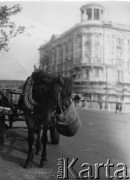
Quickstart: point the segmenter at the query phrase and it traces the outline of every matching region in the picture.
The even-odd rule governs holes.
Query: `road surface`
[[[97,176],[95,170],[98,165],[94,164],[104,163],[104,164],[108,163],[108,158],[113,165],[115,166],[110,168],[110,174],[108,175],[114,176],[114,172],[118,170],[124,166],[117,167],[118,163],[123,163],[127,166],[127,170],[129,173],[130,165],[130,114],[116,114],[112,112],[99,111],[89,110],[83,110],[79,109],[78,111],[82,124],[81,128],[75,136],[70,138],[61,136],[59,145],[53,145],[49,142],[47,146],[48,158],[48,162],[44,169],[39,168],[40,156],[36,155],[34,159],[34,167],[29,170],[25,170],[23,167],[27,154],[27,132],[26,125],[22,122],[18,122],[14,123],[14,128],[7,131],[5,143],[0,148],[0,180],[42,180],[46,179],[51,180],[57,180],[58,162],[58,158],[64,158],[65,163],[67,163],[67,158],[69,158],[69,164],[71,164],[73,159],[75,162],[73,168],[69,167],[68,174],[69,179],[76,179],[76,172],[79,176],[79,172],[87,167],[91,168],[91,174],[95,180]],[[106,176],[106,170],[104,166],[99,169],[99,178],[103,180],[108,179]],[[81,175],[88,176],[88,179],[92,179],[90,177],[89,171],[88,171]],[[84,168],[80,166],[85,165]],[[121,173],[117,175],[124,175]],[[76,161],[77,157],[79,159]],[[116,177],[112,179],[117,179]],[[67,171],[67,167],[65,170]]]

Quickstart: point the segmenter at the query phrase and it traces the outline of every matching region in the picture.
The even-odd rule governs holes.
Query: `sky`
[[[18,3],[22,6],[22,12],[13,17],[13,19],[17,25],[25,25],[26,29],[25,33],[11,40],[9,44],[9,52],[1,51],[0,54],[0,79],[19,80],[24,80],[32,73],[34,64],[38,67],[39,61],[39,52],[38,48],[43,44],[49,40],[53,34],[60,34],[64,32],[75,25],[75,24],[80,23],[80,7],[85,4],[90,3],[90,1],[66,1],[4,1],[0,2],[1,5],[5,5],[11,6]],[[110,20],[117,23],[123,24],[130,25],[130,1],[92,1],[99,3],[105,7],[105,19]]]

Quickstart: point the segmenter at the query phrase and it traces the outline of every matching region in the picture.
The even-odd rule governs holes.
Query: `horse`
[[[25,162],[24,168],[31,168],[33,165],[33,160],[35,152],[34,139],[34,135],[35,131],[37,133],[37,137],[36,152],[37,154],[39,152],[41,147],[40,142],[42,142],[42,150],[40,163],[40,167],[44,167],[47,161],[47,154],[46,150],[47,138],[47,132],[49,124],[52,120],[52,114],[56,113],[59,114],[63,111],[69,107],[72,102],[72,96],[73,88],[72,83],[75,77],[75,75],[71,78],[66,78],[56,74],[51,73],[47,73],[42,70],[38,70],[40,71],[33,72],[31,76],[27,78],[23,87],[23,93],[20,98],[19,101],[19,106],[23,111],[25,116],[25,120],[27,125],[28,131],[28,153],[27,158]],[[42,133],[42,137],[40,140],[40,135],[41,129],[43,129]],[[29,106],[27,105],[30,104]]]

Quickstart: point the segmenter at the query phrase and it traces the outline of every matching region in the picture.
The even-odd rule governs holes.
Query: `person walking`
[[[120,103],[119,112],[122,113],[122,103]]]
[[[117,113],[119,109],[119,103],[116,102],[115,113]]]

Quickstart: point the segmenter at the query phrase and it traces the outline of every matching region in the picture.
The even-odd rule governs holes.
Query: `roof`
[[[80,9],[80,10],[89,8],[93,7],[103,9],[105,9],[104,6],[101,5],[97,3],[88,3],[90,4],[83,5]]]
[[[56,41],[57,40],[61,40],[59,39],[65,36],[78,28],[83,27],[83,26],[87,28],[88,27],[94,27],[92,26],[100,27],[105,28],[103,27],[114,29],[121,30],[125,31],[130,32],[130,26],[125,25],[121,24],[114,23],[111,21],[103,21],[99,24],[100,23],[96,24],[95,23],[95,22],[91,24],[84,22],[86,23],[82,23],[82,22],[77,24],[69,29],[63,33],[59,35],[55,38],[54,37],[53,41],[49,41],[40,46],[39,50],[45,48],[51,44],[51,43]]]

